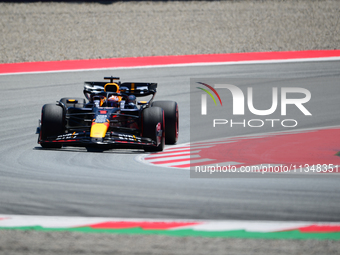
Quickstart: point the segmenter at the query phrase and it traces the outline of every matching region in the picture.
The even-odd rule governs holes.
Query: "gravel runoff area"
[[[295,0],[279,1],[249,1],[216,1],[212,2],[198,1],[178,2],[174,1],[140,2],[117,2],[110,4],[88,3],[0,3],[0,63],[6,63],[77,59],[91,59],[121,57],[246,52],[322,49],[340,49],[340,1],[299,1]],[[46,232],[4,230],[0,232],[0,254],[169,254],[326,254],[340,254],[340,241],[232,239],[216,238],[152,236],[55,232]]]
[[[213,255],[217,254],[240,255],[273,255],[271,254],[308,255],[318,254],[323,255],[338,255],[340,250],[340,246],[338,241],[324,240],[325,241],[313,240],[277,240],[243,239],[209,238],[195,237],[176,237],[157,235],[138,235],[134,236],[110,234],[64,232],[47,232],[4,230],[0,232],[1,236],[0,241],[0,254],[21,255],[42,255],[49,254],[53,255],[60,254],[74,255],[85,254],[85,255],[96,254],[153,255],[169,254],[174,255]]]
[[[220,53],[275,51],[287,51],[321,49],[340,49],[340,0],[318,1],[314,0],[258,1],[245,0],[247,1],[157,1],[153,2],[141,1],[115,2],[111,4],[89,3],[67,3],[63,2],[55,3],[42,2],[28,3],[0,3],[0,26],[1,30],[0,45],[0,62],[5,63],[75,59],[91,59],[125,57]]]

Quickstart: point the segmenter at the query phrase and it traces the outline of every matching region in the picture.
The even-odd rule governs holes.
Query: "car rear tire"
[[[162,134],[160,143],[157,147],[155,146],[145,146],[144,149],[145,151],[150,152],[163,151],[165,142],[165,131],[164,112],[162,108],[158,107],[150,107],[152,108],[147,108],[143,110],[142,117],[142,136],[148,138],[152,139],[153,141],[157,141],[158,137],[157,136],[158,130],[157,132],[157,127],[158,123],[160,123],[160,127],[162,131]]]
[[[58,105],[52,104],[45,104],[42,109],[41,124],[40,136],[40,140],[45,141],[48,137],[52,136],[56,136],[64,133],[64,111],[62,107]],[[61,148],[63,144],[51,142],[42,142],[40,143],[43,148]]]
[[[86,103],[86,100],[83,98],[61,98],[60,101],[61,102],[64,104],[65,104],[66,108],[73,107],[79,108],[83,108]],[[68,100],[75,100],[78,102],[76,103],[68,102]]]
[[[151,105],[154,107],[159,107],[163,109],[164,110],[165,120],[165,143],[168,144],[174,144],[176,143],[178,139],[179,129],[179,119],[178,104],[174,101],[156,101]]]

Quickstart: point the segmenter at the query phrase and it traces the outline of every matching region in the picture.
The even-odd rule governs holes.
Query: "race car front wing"
[[[96,138],[90,137],[90,132],[82,131],[84,132],[76,132],[64,134],[59,135],[55,137],[49,137],[45,140],[39,140],[38,143],[60,143],[64,146],[83,147],[102,147],[103,149],[107,149],[123,147],[126,148],[142,148],[146,146],[151,147],[158,146],[157,142],[149,138],[142,137],[124,133],[114,132],[107,132],[104,138]],[[36,133],[40,133],[39,127]],[[157,134],[160,136],[163,134]]]

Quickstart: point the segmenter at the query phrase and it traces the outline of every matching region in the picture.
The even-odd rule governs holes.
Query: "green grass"
[[[102,233],[125,234],[134,235],[132,234],[155,235],[163,235],[181,237],[190,236],[194,237],[229,238],[261,239],[299,239],[340,240],[340,232],[328,233],[302,233],[298,230],[278,232],[269,232],[264,233],[260,232],[247,232],[243,230],[225,231],[199,231],[187,229],[183,230],[145,230],[141,228],[108,229],[95,229],[90,227],[68,228],[45,228],[38,226],[32,226],[30,227],[0,227],[0,230],[10,229],[11,230],[18,230],[27,231],[31,230],[40,231],[67,231],[72,232],[95,233]]]

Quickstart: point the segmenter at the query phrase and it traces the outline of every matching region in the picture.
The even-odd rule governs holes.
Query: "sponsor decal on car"
[[[65,140],[72,139],[76,138],[79,134],[80,133],[72,132],[74,133],[70,133],[57,136],[56,140]]]

